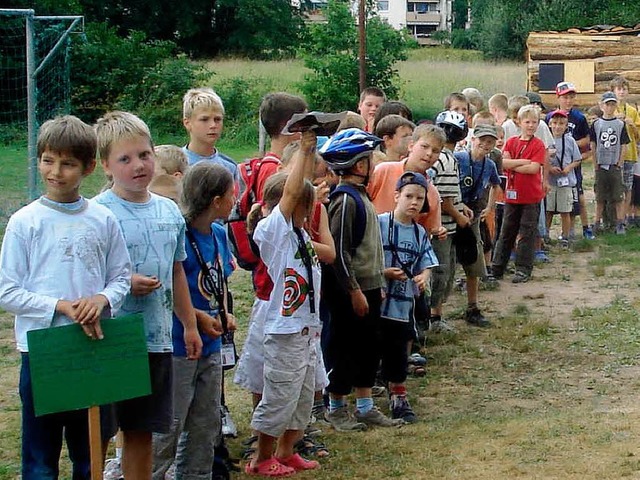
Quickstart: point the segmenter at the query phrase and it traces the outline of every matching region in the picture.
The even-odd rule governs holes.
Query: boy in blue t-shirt
[[[462,202],[473,211],[473,219],[471,226],[478,241],[478,256],[484,256],[485,265],[490,265],[492,245],[488,242],[490,235],[484,234],[487,244],[483,244],[481,228],[488,229],[486,225],[486,219],[490,211],[495,209],[496,190],[500,188],[500,179],[495,162],[491,158],[499,135],[496,126],[488,124],[477,124],[472,134],[470,151],[455,151],[454,155],[458,163],[460,186]],[[478,282],[467,282],[468,287],[478,289]],[[477,289],[472,298],[477,298]]]
[[[232,174],[234,181],[238,181],[238,168],[236,162],[216,149],[215,145],[220,138],[222,131],[225,111],[222,99],[210,88],[198,88],[187,91],[183,98],[183,124],[189,135],[189,142],[182,148],[187,157],[189,165],[193,165],[201,161],[206,161],[222,165]]]
[[[407,343],[414,338],[411,319],[414,312],[414,302],[415,296],[423,293],[429,285],[430,269],[438,265],[438,260],[432,247],[425,229],[416,222],[426,198],[428,183],[425,177],[420,173],[408,172],[403,174],[397,182],[395,195],[396,207],[393,212],[383,213],[378,216],[384,252],[385,264],[384,274],[386,295],[381,308],[381,324],[382,372],[383,378],[389,382],[391,418],[401,419],[408,423],[416,422],[417,418],[406,398],[406,383],[408,360],[408,352]]]
[[[118,423],[123,433],[123,472],[125,478],[152,478],[152,432],[168,433],[172,422],[172,312],[176,314],[184,326],[184,339],[188,358],[196,359],[201,355],[202,342],[196,326],[196,316],[190,299],[188,285],[182,262],[185,258],[185,222],[180,211],[173,201],[148,192],[148,186],[154,174],[154,154],[151,135],[146,124],[133,114],[125,112],[110,112],[97,121],[98,150],[105,173],[113,179],[113,186],[92,200],[105,206],[115,214],[125,238],[132,263],[131,291],[127,296],[122,307],[123,314],[142,313],[149,357],[152,392],[147,396],[119,402],[116,406]]]

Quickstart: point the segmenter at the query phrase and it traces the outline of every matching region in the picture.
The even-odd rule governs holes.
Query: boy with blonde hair
[[[115,217],[109,210],[85,199],[79,193],[80,184],[96,167],[96,137],[93,129],[74,116],[63,116],[45,122],[40,129],[37,143],[38,167],[45,189],[44,195],[12,215],[7,225],[0,254],[0,307],[15,314],[15,330],[17,347],[21,354],[22,367],[20,373],[19,388],[22,405],[22,479],[29,480],[58,477],[63,434],[72,464],[74,479],[91,479],[87,410],[70,411],[35,417],[27,338],[28,331],[44,328],[53,328],[76,323],[93,339],[103,338],[99,321],[118,310],[130,287],[131,265],[124,240]]]
[[[113,186],[92,200],[105,206],[115,214],[125,238],[133,266],[131,289],[122,307],[123,314],[142,313],[149,357],[152,392],[147,396],[116,403],[116,416],[124,438],[122,467],[125,478],[142,479],[152,478],[152,432],[168,433],[172,422],[172,312],[176,315],[184,326],[184,339],[188,358],[197,359],[200,355],[202,343],[196,324],[196,315],[191,303],[186,276],[182,264],[185,259],[185,222],[177,206],[170,200],[148,192],[154,169],[154,155],[151,135],[146,124],[133,114],[125,112],[112,112],[99,119],[95,127],[98,139],[98,150],[104,171],[113,178]]]
[[[512,283],[524,283],[530,279],[533,267],[535,242],[537,235],[537,226],[540,214],[540,204],[545,195],[542,186],[542,170],[547,156],[545,144],[535,136],[539,121],[539,109],[532,105],[525,105],[518,111],[518,121],[522,134],[507,139],[503,152],[503,167],[507,176],[505,199],[504,217],[499,237],[495,248],[492,271],[493,276],[497,279],[502,279],[517,237],[520,236],[516,251],[516,271]]]
[[[210,88],[203,87],[188,90],[183,98],[183,124],[190,137],[189,142],[182,148],[188,158],[188,164],[192,165],[201,161],[208,161],[222,165],[230,171],[237,182],[238,176],[238,169],[235,161],[217,150],[215,146],[221,135],[222,131],[225,112],[223,103],[220,97]]]
[[[503,93],[495,93],[488,101],[488,107],[489,111],[493,116],[497,125],[502,125],[508,118],[508,97]]]
[[[629,91],[629,82],[624,76],[616,76],[610,83],[610,88],[616,96],[618,100],[618,107],[615,113],[618,118],[625,122],[626,131],[630,141],[623,157],[623,178],[625,189],[625,198],[624,202],[625,214],[629,223],[636,223],[635,211],[635,207],[631,205],[632,190],[633,184],[633,173],[638,157],[638,151],[637,144],[639,139],[640,117],[637,110],[627,102],[627,98]]]
[[[153,193],[169,198],[178,204],[182,189],[182,178],[189,168],[187,157],[183,150],[179,147],[172,145],[161,145],[154,148],[156,159],[154,174],[153,178],[149,186],[149,190]]]

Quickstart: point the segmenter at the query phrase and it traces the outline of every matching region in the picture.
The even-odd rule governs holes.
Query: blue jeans
[[[37,418],[34,413],[33,395],[30,375],[28,354],[22,352],[22,365],[20,373],[19,390],[22,403],[22,480],[42,480],[57,479],[59,474],[59,462],[62,445],[63,435],[65,439],[70,459],[73,465],[72,480],[90,480],[90,458],[87,409],[44,415]]]

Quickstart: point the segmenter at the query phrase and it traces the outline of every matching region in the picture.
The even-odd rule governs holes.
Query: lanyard
[[[315,292],[314,288],[312,260],[303,237],[302,232],[299,228],[294,226],[293,229],[297,237],[298,243],[298,251],[306,270],[308,279],[308,293],[310,305],[310,313],[315,315]]]
[[[214,255],[215,262],[213,266],[209,267],[204,259],[194,236],[189,227],[186,228],[186,236],[195,254],[203,275],[203,282],[206,288],[213,292],[214,297],[218,304],[218,310],[224,334],[227,334],[227,320],[226,311],[224,307],[224,289],[225,283],[224,276],[218,255]],[[220,279],[220,283],[217,282],[211,272],[211,268],[215,269],[217,278]],[[215,244],[217,249],[216,239],[213,238]]]
[[[561,155],[559,159],[560,167],[561,171],[562,170],[564,169],[563,160],[564,162],[565,150],[565,135],[563,135],[562,138],[562,146]]]
[[[417,257],[411,262],[404,262],[400,259],[394,235],[395,230],[394,225],[394,213],[390,211],[389,218],[388,240],[393,259],[398,262],[402,271],[406,274],[409,279],[413,279],[413,275],[411,268],[416,261]],[[412,220],[412,222],[414,229],[414,233],[417,247],[420,248],[419,234],[419,230],[416,222]]]

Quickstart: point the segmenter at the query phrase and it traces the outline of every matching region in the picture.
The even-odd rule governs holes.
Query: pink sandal
[[[279,458],[276,460],[283,465],[292,468],[296,471],[301,471],[315,469],[320,467],[320,463],[314,460],[309,460],[305,459],[297,453],[285,458]]]
[[[281,463],[276,458],[272,457],[259,463],[252,467],[252,462],[247,463],[245,469],[245,473],[249,475],[256,475],[275,478],[280,477],[287,477],[293,475],[297,470]]]

